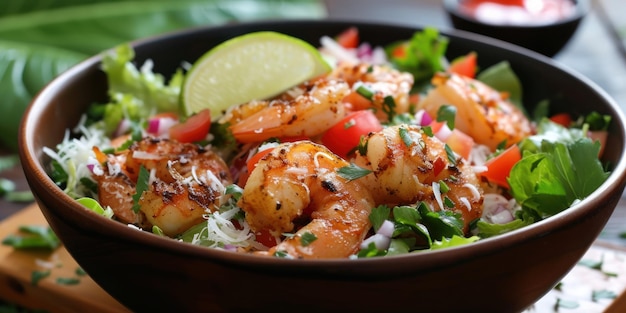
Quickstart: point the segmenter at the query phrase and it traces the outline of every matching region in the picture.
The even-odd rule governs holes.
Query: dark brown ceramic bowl
[[[557,109],[579,114],[595,110],[614,117],[604,159],[613,166],[613,172],[601,188],[573,207],[558,215],[522,229],[469,245],[443,250],[384,258],[315,260],[293,260],[261,257],[193,246],[139,231],[91,213],[61,191],[47,175],[50,159],[41,151],[45,147],[53,147],[62,140],[65,130],[74,127],[89,104],[106,99],[106,79],[99,69],[100,57],[91,58],[58,77],[36,97],[27,111],[20,130],[20,154],[27,179],[45,216],[72,256],[101,287],[134,312],[226,312],[243,311],[266,312],[370,312],[418,311],[429,312],[513,312],[522,310],[540,298],[559,282],[586,252],[606,223],[623,191],[626,180],[625,137],[624,118],[613,100],[593,83],[536,53],[484,37],[462,32],[449,32],[449,58],[476,50],[482,68],[507,59],[523,82],[525,101],[529,105],[550,98]],[[277,21],[194,29],[137,42],[135,46],[138,60],[153,58],[156,71],[166,74],[173,72],[183,60],[192,62],[211,47],[233,36],[260,30],[273,30],[302,38],[316,45],[321,35],[336,34],[349,26],[357,25],[363,39],[375,45],[410,38],[416,29],[404,26],[334,21]]]
[[[472,32],[507,41],[538,52],[548,56],[554,56],[565,47],[575,33],[579,25],[589,10],[589,0],[571,0],[577,5],[574,14],[555,23],[531,25],[500,25],[488,23],[481,21],[461,10],[459,4],[466,0],[443,0],[443,6],[453,26],[458,29]]]

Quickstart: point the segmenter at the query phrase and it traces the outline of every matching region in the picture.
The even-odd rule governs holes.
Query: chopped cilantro
[[[399,133],[399,135],[406,147],[410,147],[413,143],[413,140],[409,134],[408,130],[404,127],[399,127],[398,131]]]
[[[386,254],[385,251],[378,250],[377,246],[372,242],[370,242],[366,248],[361,250],[357,253],[357,257],[362,258],[366,258],[379,256],[383,256]]]
[[[450,105],[443,105],[438,109],[437,116],[437,121],[440,122],[446,122],[447,126],[452,130],[455,126],[455,118],[457,110],[458,109],[454,106]]]
[[[361,136],[359,143],[356,148],[360,155],[365,156],[367,153],[368,142],[365,138],[364,136]]]
[[[8,235],[2,242],[2,244],[11,246],[17,249],[44,249],[53,250],[60,246],[60,241],[58,238],[50,228],[46,226],[30,225],[19,226],[19,231],[23,233],[23,235]]]
[[[135,213],[138,213],[140,208],[139,201],[144,191],[149,190],[149,173],[146,168],[142,165],[139,172],[136,187],[136,193],[132,196],[133,202],[133,206],[132,208]]]
[[[373,97],[375,93],[372,89],[367,86],[363,85],[361,85],[357,87],[356,91],[358,94],[371,101],[373,100]]]
[[[448,144],[445,144],[445,149],[447,157],[449,162],[452,166],[456,166],[457,164],[457,160],[455,154]]]
[[[350,120],[345,123],[344,123],[343,127],[345,128],[343,129],[348,129],[356,125],[356,121],[355,120],[351,118]]]
[[[13,168],[19,164],[19,159],[18,155],[12,154],[14,155],[9,155],[0,157],[0,171],[8,170]]]
[[[440,192],[443,193],[445,193],[449,191],[450,189],[448,185],[442,180],[440,181],[439,182]]]
[[[311,244],[313,242],[318,239],[313,233],[309,232],[306,232],[302,234],[300,240],[302,246],[307,246]]]
[[[87,274],[85,270],[83,268],[79,267],[77,269],[76,267],[75,274],[78,276],[86,276]]]
[[[422,126],[421,128],[422,130],[427,136],[432,137],[434,136],[431,126]]]
[[[60,277],[56,279],[56,283],[60,285],[76,285],[80,283],[80,279],[76,278],[66,278]]]
[[[373,208],[369,216],[369,219],[372,224],[374,231],[378,231],[378,230],[384,222],[389,216],[391,209],[384,205],[383,205]]]
[[[596,302],[600,300],[601,299],[614,299],[618,296],[615,292],[608,290],[604,289],[602,290],[593,290],[592,293],[592,301]]]
[[[273,256],[281,258],[288,258],[289,256],[289,255],[286,251],[282,250],[278,250],[274,252]]]
[[[566,300],[559,298],[557,298],[554,309],[555,312],[560,312],[559,308],[572,309],[578,308],[579,306],[578,302],[570,300]]]
[[[391,121],[394,119],[395,114],[395,110],[396,104],[394,98],[391,96],[386,96],[383,100],[383,104],[382,108],[383,112],[387,115],[388,120]]]
[[[30,202],[34,201],[34,196],[31,191],[15,191],[9,193],[5,195],[5,199],[10,202]]]
[[[38,285],[39,281],[49,276],[50,276],[51,272],[50,270],[46,270],[44,271],[33,271],[31,274],[31,284],[35,286]]]
[[[352,162],[349,166],[345,166],[338,169],[337,172],[340,176],[348,180],[349,181],[357,179],[367,175],[371,173],[372,171],[358,166],[353,163]]]
[[[601,260],[597,261],[595,260],[583,259],[578,262],[578,265],[580,265],[588,267],[592,269],[597,270],[601,272],[605,275],[611,277],[616,277],[617,275],[616,273],[608,272],[605,271],[601,268],[603,268],[604,260],[604,255],[601,255]]]

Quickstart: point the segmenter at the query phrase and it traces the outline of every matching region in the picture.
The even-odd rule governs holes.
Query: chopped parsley
[[[449,162],[452,166],[456,166],[457,164],[457,160],[455,154],[448,144],[445,144],[445,149],[447,157]]]
[[[23,235],[8,235],[2,242],[3,245],[7,245],[17,249],[42,249],[53,250],[60,246],[60,240],[48,226],[30,225],[19,226],[19,230]]]
[[[280,258],[289,258],[289,254],[286,251],[282,250],[278,250],[274,252],[273,256]]]
[[[66,278],[60,277],[56,279],[56,283],[60,285],[76,285],[80,283],[80,279],[76,278]]]
[[[446,122],[447,125],[451,130],[455,128],[455,118],[457,110],[458,109],[454,106],[450,105],[443,105],[438,109],[437,116],[437,121],[440,122]]]
[[[618,296],[615,292],[608,290],[604,289],[602,290],[593,290],[592,293],[592,301],[596,302],[600,300],[601,299],[614,299]]]
[[[399,135],[406,147],[410,147],[413,143],[413,140],[410,135],[407,129],[403,127],[399,127],[398,131],[399,133]]]
[[[31,274],[31,284],[35,286],[43,279],[49,276],[50,276],[51,272],[50,270],[47,270],[43,271],[33,271]]]
[[[372,89],[367,86],[363,85],[361,85],[357,87],[356,91],[358,94],[371,101],[373,100],[373,97],[375,93]]]
[[[307,246],[311,244],[313,242],[318,239],[316,235],[310,232],[306,232],[301,235],[300,242],[302,246]]]
[[[352,162],[349,166],[345,166],[338,169],[337,172],[340,176],[348,180],[349,181],[357,179],[365,176],[371,173],[372,171],[358,166],[353,163]]]
[[[136,193],[132,197],[133,201],[133,205],[132,210],[136,213],[138,213],[140,208],[139,201],[144,191],[149,190],[149,173],[146,168],[142,165],[140,168],[137,181],[136,188]]]
[[[383,105],[382,108],[383,112],[387,115],[389,121],[393,121],[395,114],[395,110],[396,104],[394,98],[391,96],[386,96],[383,101]]]

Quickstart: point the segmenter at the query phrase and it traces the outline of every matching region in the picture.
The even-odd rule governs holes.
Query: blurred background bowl
[[[556,216],[515,231],[464,246],[384,258],[315,260],[295,260],[261,257],[195,246],[143,232],[94,214],[65,194],[47,174],[51,161],[43,152],[44,147],[54,147],[61,142],[66,130],[75,126],[89,104],[107,100],[106,76],[100,69],[101,56],[94,57],[74,67],[57,78],[38,94],[26,111],[20,130],[20,156],[27,180],[47,221],[75,260],[102,288],[134,312],[220,312],[263,311],[280,312],[388,312],[416,310],[427,312],[518,312],[528,307],[548,292],[572,269],[601,232],[622,194],[626,180],[625,136],[624,118],[616,103],[592,82],[537,53],[482,36],[460,31],[441,32],[450,39],[446,55],[450,59],[476,51],[480,69],[507,60],[520,79],[524,89],[524,102],[529,108],[543,100],[550,100],[554,110],[579,115],[593,110],[613,117],[603,161],[613,165],[612,173],[605,183],[587,198]],[[213,46],[235,36],[259,30],[272,30],[298,37],[318,46],[320,36],[337,34],[351,26],[358,27],[361,39],[374,45],[383,45],[410,38],[418,29],[405,26],[347,21],[269,21],[192,29],[134,43],[138,65],[151,58],[156,71],[170,76],[183,61],[192,62]]]
[[[523,9],[520,5],[524,0],[443,0],[443,6],[453,26],[457,29],[473,32],[506,41],[535,51],[551,57],[557,54],[570,40],[575,33],[579,25],[590,9],[590,0],[563,0],[573,3],[573,9],[559,18],[554,19],[554,16],[542,20],[536,17],[528,18],[523,18],[518,14],[506,14],[507,8],[514,8],[516,13]],[[477,4],[490,5],[483,17],[478,17],[472,7]],[[527,4],[533,1],[525,0]],[[538,3],[543,0],[533,0]],[[512,5],[502,3],[517,3]]]

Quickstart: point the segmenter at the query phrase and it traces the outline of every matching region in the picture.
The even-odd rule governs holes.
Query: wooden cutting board
[[[50,312],[130,312],[126,308],[101,289],[90,277],[75,272],[80,268],[63,246],[51,252],[17,250],[11,247],[0,245],[0,299],[29,308],[44,310]],[[602,263],[602,269],[593,269],[579,264],[563,279],[559,290],[553,290],[525,312],[532,313],[556,312],[555,305],[559,301],[563,305],[557,312],[581,313],[605,312],[610,313],[626,312],[626,248],[613,246],[599,242],[594,244],[582,260]],[[0,240],[11,234],[17,234],[21,225],[48,225],[38,208],[34,205],[17,213],[0,223]],[[51,274],[34,285],[31,276],[34,271],[47,271]],[[593,291],[602,291],[616,296],[592,301]],[[70,285],[56,283],[58,279],[78,279],[78,284]]]

